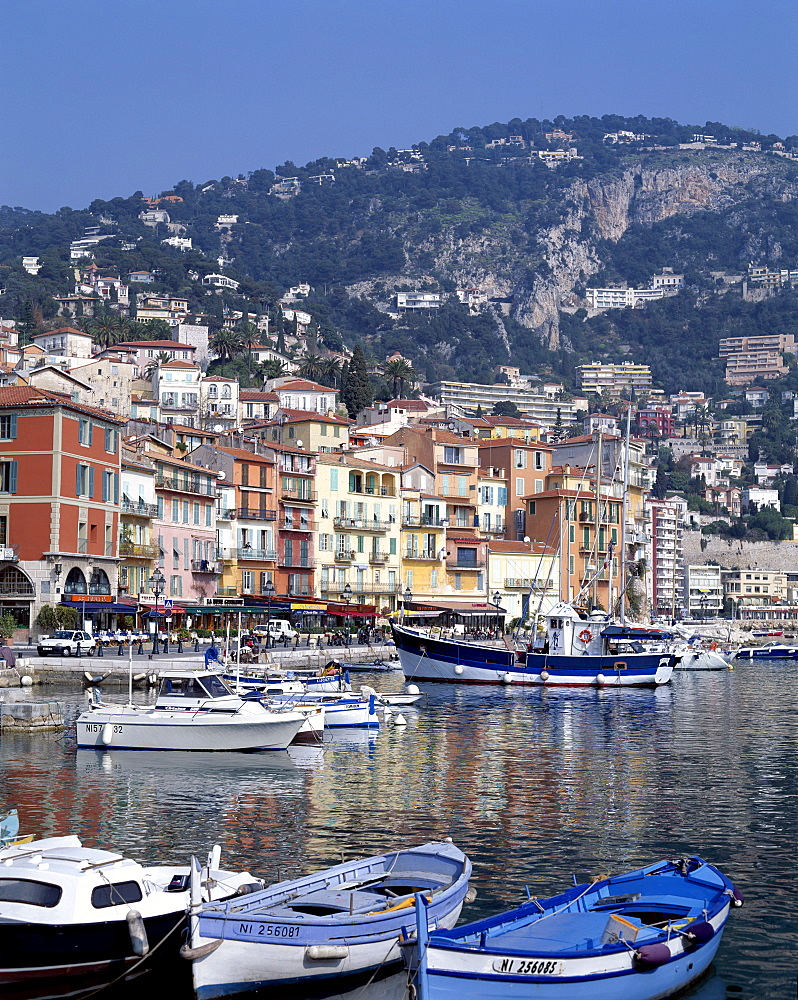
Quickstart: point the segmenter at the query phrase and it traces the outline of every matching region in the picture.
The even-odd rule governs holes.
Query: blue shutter
[[[9,484],[9,493],[15,494],[17,490],[17,473],[18,465],[17,461],[11,461],[9,464],[9,474],[8,478]]]
[[[108,488],[109,482],[109,473],[103,471],[102,480],[102,498],[103,502],[107,502],[109,498],[109,492]]]
[[[91,421],[88,421],[88,439],[87,443],[90,447],[92,445],[93,437],[93,425]]]
[[[119,473],[113,473],[113,489],[114,503],[117,504],[119,503]]]
[[[17,415],[13,414],[10,418],[9,438],[17,438]]]
[[[94,466],[89,466],[89,481],[88,496],[93,499],[94,496]]]
[[[81,466],[79,463],[76,467],[76,496],[79,497],[81,496]]]

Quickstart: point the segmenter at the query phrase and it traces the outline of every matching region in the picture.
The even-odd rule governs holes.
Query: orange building
[[[27,387],[0,388],[0,602],[0,613],[13,613],[21,629],[31,628],[42,605],[83,598],[85,604],[111,604],[117,591],[119,516],[120,427],[124,422],[105,411],[74,402],[59,393]]]

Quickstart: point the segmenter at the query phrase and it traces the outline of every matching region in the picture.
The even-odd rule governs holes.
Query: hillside
[[[148,270],[157,272],[156,290],[189,296],[193,309],[220,323],[223,308],[271,309],[283,290],[304,280],[314,287],[304,307],[313,315],[327,347],[363,340],[377,356],[400,348],[431,381],[451,377],[490,379],[494,365],[511,358],[524,369],[547,368],[568,380],[577,361],[626,358],[651,362],[661,387],[674,390],[687,378],[695,388],[715,389],[723,374],[714,359],[719,336],[779,327],[796,329],[796,296],[789,290],[760,302],[742,302],[739,287],[722,294],[717,272],[743,273],[751,261],[777,268],[798,268],[798,161],[791,158],[793,138],[764,137],[716,123],[686,127],[667,119],[607,117],[520,121],[459,130],[404,151],[376,149],[363,161],[325,159],[196,184],[181,180],[158,206],[169,220],[144,225],[142,192],[51,215],[4,207],[0,211],[1,316],[52,318],[52,295],[72,290],[68,245],[96,225],[107,238],[94,250],[98,265],[120,271]],[[624,282],[640,287],[665,266],[684,273],[688,288],[677,296],[633,310],[613,310],[587,319],[584,288]],[[387,315],[396,291],[426,289],[449,293],[443,308],[425,315]],[[199,283],[203,275],[221,270],[241,283],[237,292],[213,296]],[[472,315],[452,293],[462,287],[478,289],[490,302]],[[21,269],[22,255],[39,255],[43,266],[36,278]],[[193,241],[186,252],[160,241],[176,234]],[[220,215],[236,220],[220,227]],[[710,141],[692,142],[697,133]]]

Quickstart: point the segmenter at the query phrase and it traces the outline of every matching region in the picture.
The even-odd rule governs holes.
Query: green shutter
[[[396,554],[396,538],[389,538],[389,554],[394,555]]]

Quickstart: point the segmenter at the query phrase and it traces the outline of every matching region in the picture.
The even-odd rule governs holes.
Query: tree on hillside
[[[337,358],[331,357],[322,359],[321,372],[318,380],[323,384],[333,388],[338,387],[341,375],[341,365]]]
[[[412,381],[417,375],[409,361],[403,358],[397,358],[386,363],[383,367],[383,375],[385,379],[392,382],[392,389],[394,398],[402,398],[405,382]]]
[[[308,353],[299,359],[298,375],[313,381],[318,381],[324,371],[324,359],[317,354],[313,353]]]
[[[515,403],[511,400],[501,400],[494,405],[493,410],[493,414],[499,416],[507,416],[521,418],[522,414]]]
[[[265,381],[289,375],[288,369],[284,363],[276,359],[269,359],[260,363],[258,370],[258,375]]]
[[[359,343],[354,349],[353,354],[348,366],[346,382],[341,391],[341,397],[350,417],[354,418],[356,414],[366,407],[370,406],[373,400],[373,391],[366,361],[362,347]]]
[[[223,327],[217,331],[210,337],[209,346],[212,352],[218,357],[223,360],[231,360],[243,353],[244,347],[243,339],[241,333],[236,330],[231,330]]]
[[[164,351],[157,354],[148,364],[144,371],[144,378],[151,380],[160,366],[171,361],[172,360],[171,353]]]

